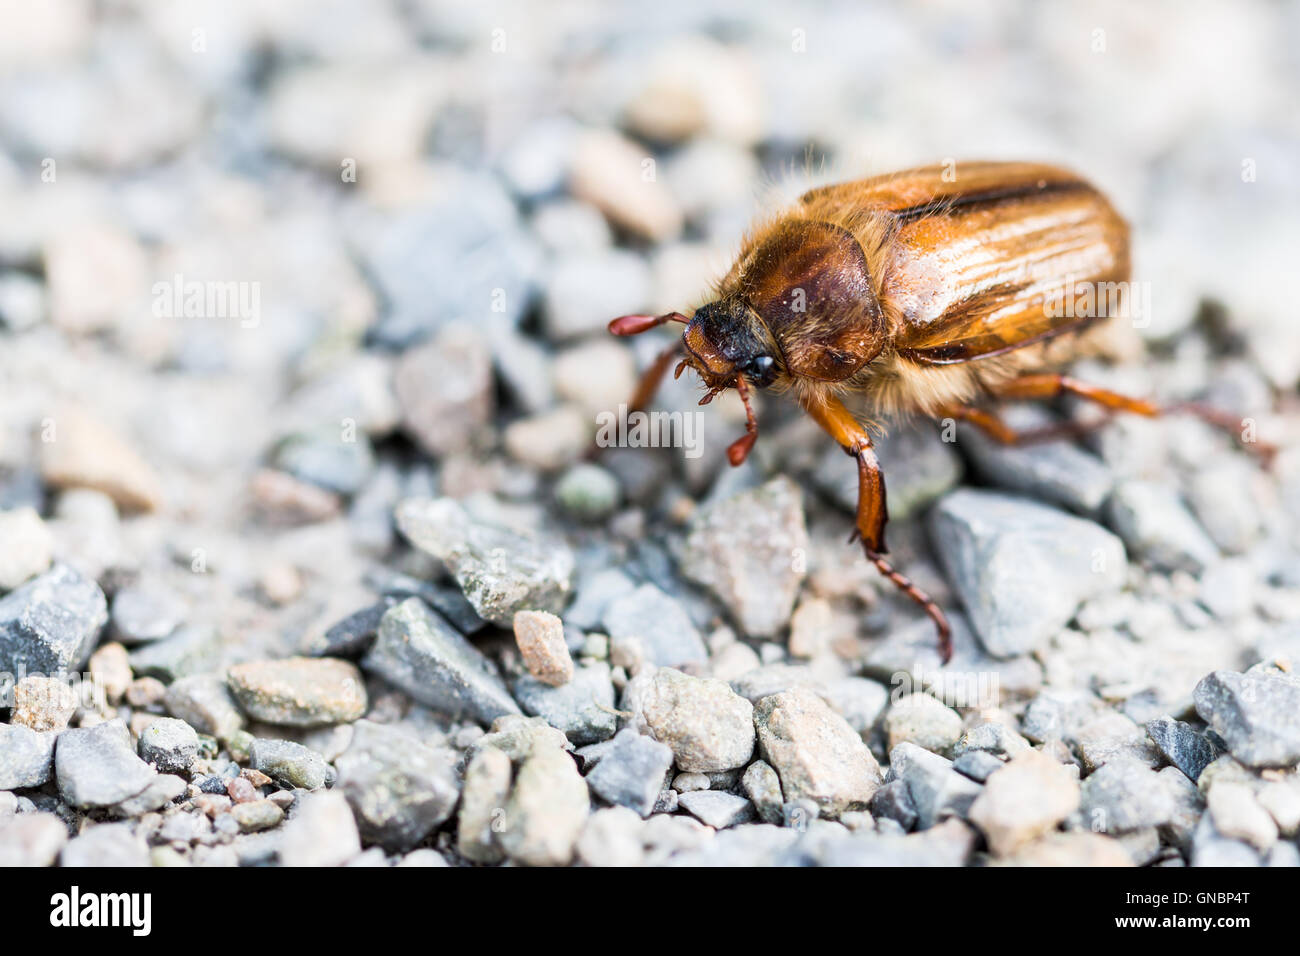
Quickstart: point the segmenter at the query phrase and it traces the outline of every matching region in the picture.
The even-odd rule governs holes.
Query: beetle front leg
[[[859,476],[859,490],[854,538],[861,540],[866,557],[880,573],[922,608],[935,624],[939,638],[941,658],[945,664],[952,658],[951,627],[943,611],[931,597],[893,567],[883,556],[887,551],[884,539],[887,511],[885,484],[869,435],[846,408],[834,397],[819,403],[805,403],[804,408],[817,422],[845,451],[857,460]]]

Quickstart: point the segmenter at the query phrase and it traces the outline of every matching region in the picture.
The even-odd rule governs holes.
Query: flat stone
[[[575,845],[586,821],[590,807],[588,788],[573,759],[564,751],[552,748],[535,748],[519,769],[504,817],[504,828],[498,835],[498,841],[510,859],[520,864],[532,866],[563,866],[571,861]]]
[[[231,815],[239,825],[240,830],[245,833],[259,832],[276,826],[285,818],[284,810],[270,800],[260,799],[235,805],[231,810]]]
[[[930,513],[930,530],[934,545],[984,647],[995,657],[1010,657],[1040,649],[1069,621],[1083,601],[1119,589],[1125,581],[1127,565],[1122,542],[1099,525],[1034,502],[994,492],[963,488],[949,494]]]
[[[1196,575],[1219,559],[1218,549],[1188,510],[1174,489],[1165,485],[1139,480],[1128,480],[1117,484],[1110,500],[1108,511],[1110,523],[1136,557],[1164,571],[1186,570]]]
[[[754,711],[759,753],[777,771],[784,796],[788,801],[807,799],[815,802],[823,814],[832,817],[849,810],[866,809],[882,780],[879,765],[858,734],[818,696],[807,688],[796,688],[760,700]]]
[[[672,748],[677,767],[685,771],[710,772],[745,766],[753,754],[755,739],[753,704],[733,691],[727,683],[716,679],[692,677],[670,668],[659,668],[640,685],[633,710],[651,737]]]
[[[1295,719],[1300,710],[1300,679],[1277,671],[1253,668],[1244,674],[1225,670],[1212,673],[1198,683],[1194,692],[1195,707],[1201,718],[1224,740],[1234,757],[1250,767],[1282,767],[1294,765],[1300,760],[1300,722]]]
[[[154,766],[159,772],[166,773],[188,771],[197,756],[199,744],[197,732],[181,719],[158,717],[139,735],[138,748],[141,759]]]
[[[120,720],[113,720],[88,728],[67,729],[59,736],[55,756],[55,768],[60,796],[69,805],[82,808],[105,807],[117,804],[143,791],[154,779],[155,771],[136,755],[128,730]]]
[[[663,787],[665,777],[673,764],[673,753],[670,747],[630,728],[625,728],[613,737],[596,766],[587,774],[586,781],[593,793],[610,803],[627,807],[644,817],[649,816]]]
[[[366,843],[376,843],[391,851],[404,851],[415,847],[431,832],[449,818],[459,796],[460,787],[455,770],[456,756],[448,750],[428,747],[398,729],[361,719],[355,725],[355,733],[350,747],[335,761],[338,773],[336,788],[342,792],[352,807],[359,831]]]
[[[562,731],[573,744],[581,746],[610,738],[617,728],[617,716],[614,710],[614,692],[609,665],[604,662],[595,662],[576,669],[569,681],[561,686],[551,686],[530,675],[522,675],[513,685],[514,696],[526,713],[544,718],[548,724]]]
[[[285,823],[278,851],[280,863],[288,867],[322,867],[343,865],[361,852],[361,841],[351,808],[342,793],[332,791],[302,795],[291,818]]]
[[[1008,762],[1002,770],[989,776],[986,785],[970,807],[969,819],[983,831],[993,853],[998,856],[1010,855],[1026,844],[1053,829],[1078,808],[1080,789],[1077,777],[1064,765],[1038,751],[1026,750]]]
[[[1208,737],[1188,724],[1166,715],[1149,721],[1145,725],[1148,735],[1162,755],[1175,767],[1182,771],[1193,783],[1199,778],[1201,771],[1220,755],[1218,750]]]
[[[25,726],[14,724],[0,724],[0,792],[41,786],[51,778],[56,734],[35,731]]]
[[[703,790],[683,793],[679,796],[679,806],[707,825],[719,830],[749,822],[755,817],[755,808],[747,798],[733,794],[720,791]]]
[[[441,561],[481,617],[509,629],[516,610],[562,611],[570,595],[574,556],[564,541],[553,539],[544,540],[473,520],[458,503],[448,498],[436,499],[408,499],[400,503],[395,514],[398,528],[411,543]]]
[[[516,714],[520,711],[492,664],[483,654],[417,598],[409,598],[389,610],[384,616],[375,643],[362,661],[362,668],[376,674],[427,706],[452,716],[464,715],[485,724],[504,714]]]
[[[227,670],[227,684],[242,710],[254,719],[274,725],[306,727],[347,723],[358,719],[365,714],[368,703],[362,675],[353,663],[334,658],[299,658],[279,660],[254,661],[233,666]]]
[[[602,616],[604,631],[614,640],[636,638],[645,650],[647,662],[660,666],[675,666],[706,661],[707,653],[702,637],[679,602],[651,584],[644,584],[630,592],[616,596],[609,603]]]
[[[702,506],[692,515],[681,563],[682,574],[713,591],[745,634],[755,637],[773,637],[787,624],[804,577],[806,563],[795,560],[797,555],[808,550],[809,540],[805,525],[801,490],[789,479],[781,475],[763,485]]]
[[[1149,827],[1157,827],[1168,822],[1174,815],[1176,807],[1168,788],[1152,769],[1137,761],[1121,759],[1109,762],[1089,775],[1082,784],[1080,807],[1088,826],[1096,832],[1119,834]]]
[[[52,675],[79,668],[88,657],[108,616],[105,596],[97,584],[67,564],[55,564],[51,569],[0,598],[0,669],[19,678],[29,674]]]
[[[305,746],[291,741],[261,738],[255,738],[249,748],[249,766],[285,785],[310,790],[315,790],[324,787],[330,775],[330,769],[321,755]]]

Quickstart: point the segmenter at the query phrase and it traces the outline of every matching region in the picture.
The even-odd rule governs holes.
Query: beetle
[[[613,335],[635,335],[673,320],[687,325],[680,339],[658,356],[643,376],[628,407],[645,408],[676,358],[678,376],[689,366],[708,389],[700,404],[734,386],[746,406],[746,433],[727,448],[732,465],[743,463],[758,434],[749,388],[788,394],[856,461],[859,488],[854,535],[875,568],[925,610],[936,626],[944,662],[951,658],[951,627],[940,606],[885,559],[886,489],[868,428],[846,403],[862,407],[871,420],[913,415],[964,421],[1006,444],[1021,444],[1079,431],[1078,425],[1016,432],[985,406],[988,400],[1048,399],[1068,393],[1112,411],[1154,416],[1176,409],[1190,410],[1221,427],[1235,427],[1239,420],[1195,405],[1167,406],[1097,387],[1057,371],[1043,371],[1047,348],[1109,315],[1111,298],[1096,291],[1127,287],[1130,273],[1129,227],[1099,190],[1067,169],[1025,162],[975,162],[930,166],[809,190],[788,208],[754,226],[712,300],[687,317],[680,313],[621,316],[608,324]]]

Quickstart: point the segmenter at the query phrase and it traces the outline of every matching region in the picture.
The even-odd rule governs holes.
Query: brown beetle
[[[661,354],[644,376],[630,406],[647,406],[673,359],[697,370],[708,390],[702,404],[726,387],[736,387],[748,412],[747,432],[727,449],[733,466],[742,463],[758,435],[747,388],[788,392],[858,464],[859,490],[855,536],[876,568],[925,609],[938,627],[944,661],[951,656],[950,626],[938,605],[885,560],[886,489],[868,430],[844,404],[857,399],[872,417],[916,414],[966,421],[1006,444],[1059,436],[1076,428],[1014,432],[994,414],[973,404],[980,399],[1045,399],[1069,393],[1111,409],[1152,417],[1172,409],[1041,370],[1047,341],[1106,317],[1110,299],[1096,290],[1128,285],[1129,227],[1100,192],[1068,170],[1029,163],[975,162],[953,167],[933,166],[807,191],[794,206],[755,228],[711,301],[692,315],[622,316],[608,325],[614,335],[633,335],[669,321],[688,323],[680,342]],[[1196,407],[1178,406],[1198,413],[1218,426],[1235,427],[1238,420]]]

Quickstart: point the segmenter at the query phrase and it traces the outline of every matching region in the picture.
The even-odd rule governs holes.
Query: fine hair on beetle
[[[854,534],[869,561],[934,620],[944,662],[952,656],[951,627],[942,609],[886,559],[886,485],[870,436],[878,422],[924,417],[965,422],[1008,446],[1077,435],[1088,426],[1073,422],[1026,431],[1014,431],[989,407],[1002,400],[1048,400],[1069,394],[1111,412],[1152,416],[1183,410],[1235,432],[1241,421],[1232,415],[1186,403],[1171,406],[1093,386],[1056,369],[1085,351],[1082,332],[1101,334],[1119,295],[1098,295],[1096,290],[1127,290],[1130,282],[1130,227],[1099,189],[1069,170],[1038,163],[977,161],[934,165],[809,189],[791,204],[758,220],[745,237],[733,263],[694,314],[626,315],[609,323],[613,335],[635,335],[671,321],[685,325],[681,338],[657,357],[644,375],[628,407],[648,406],[669,367],[696,372],[705,388],[702,405],[727,388],[737,389],[746,411],[746,432],[727,448],[732,465],[743,463],[758,437],[750,389],[788,396],[821,426],[857,464],[859,488]]]

